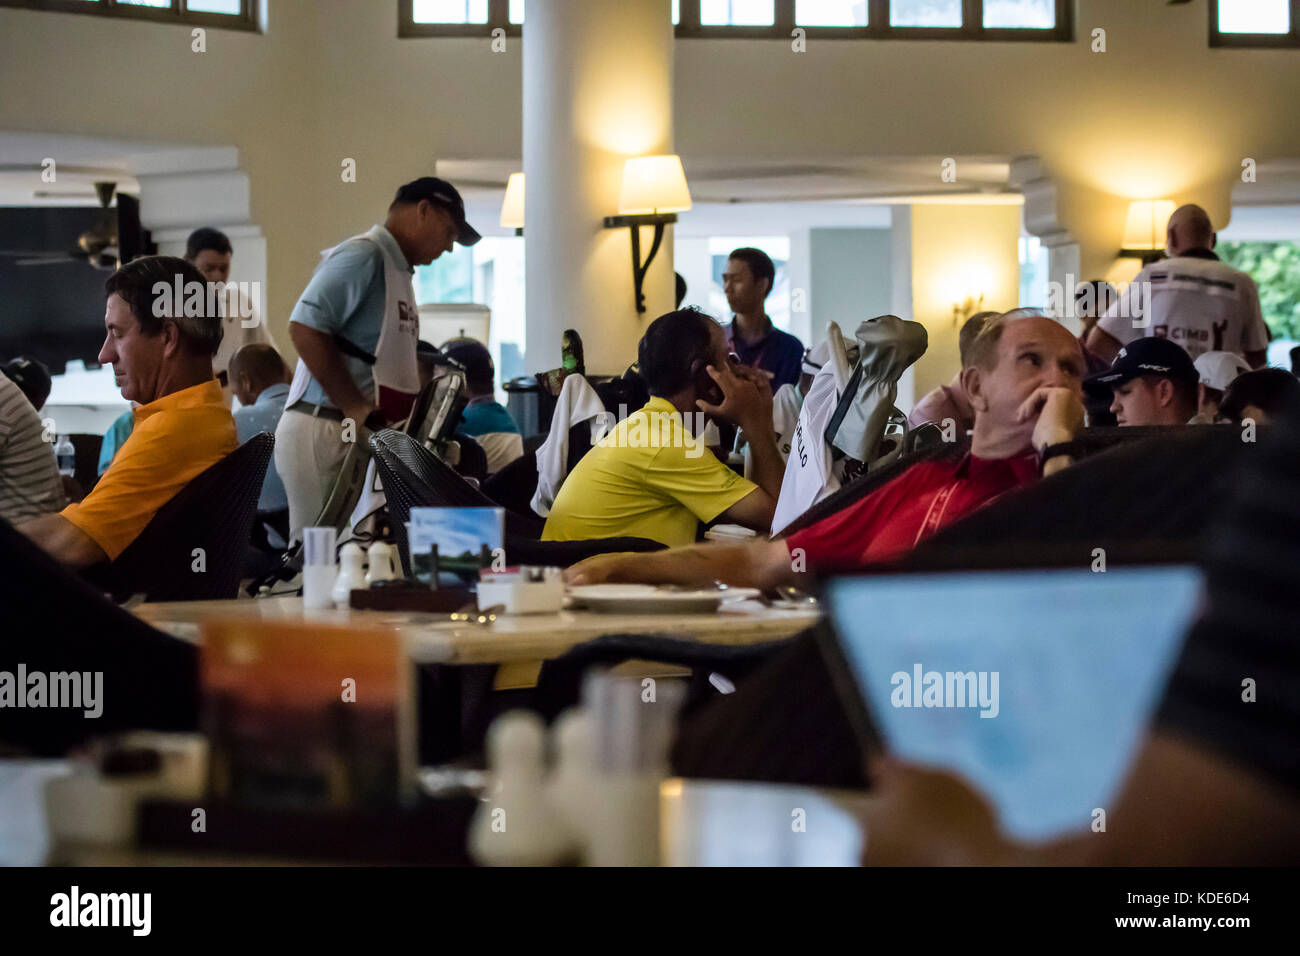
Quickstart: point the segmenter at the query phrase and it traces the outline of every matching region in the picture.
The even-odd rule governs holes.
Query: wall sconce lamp
[[[977,312],[982,310],[985,295],[981,292],[974,296],[968,296],[962,301],[953,302],[953,325],[956,326],[964,322]]]
[[[511,173],[508,180],[502,205],[499,223],[502,228],[514,228],[516,236],[522,236],[524,225],[525,183],[524,172]]]
[[[604,228],[630,228],[636,310],[643,314],[646,310],[643,289],[644,278],[661,245],[666,225],[677,221],[676,213],[691,209],[691,199],[679,157],[673,154],[630,158],[625,162],[619,205],[619,215],[604,218]],[[646,261],[641,263],[640,226],[654,225],[654,236]]]
[[[1166,228],[1168,220],[1176,208],[1173,200],[1135,200],[1130,203],[1120,256],[1122,258],[1140,258],[1144,265],[1160,258],[1165,246]]]

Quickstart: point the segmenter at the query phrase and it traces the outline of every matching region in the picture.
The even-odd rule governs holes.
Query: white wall
[[[892,312],[892,236],[888,229],[812,229],[810,233],[811,288],[810,303],[810,337],[804,341],[810,347],[824,340],[827,322],[836,321],[843,333],[851,337],[858,324],[865,319]]]

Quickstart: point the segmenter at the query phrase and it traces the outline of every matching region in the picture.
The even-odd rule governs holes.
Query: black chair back
[[[100,581],[119,601],[135,594],[144,594],[149,601],[169,601],[230,599],[236,597],[262,485],[275,440],[269,433],[260,433],[196,477],[159,510],[134,542],[101,572],[89,575],[92,581]]]
[[[612,666],[635,660],[689,667],[692,673],[691,691],[684,706],[684,711],[691,711],[701,702],[716,698],[721,691],[709,681],[714,672],[735,683],[789,645],[789,639],[742,645],[721,645],[651,634],[611,634],[577,645],[561,656],[543,663],[535,690],[534,707],[548,721],[579,702],[582,680],[588,669],[597,666]]]
[[[410,575],[409,544],[405,527],[413,507],[501,507],[498,503],[470,485],[453,470],[408,436],[391,430],[383,430],[371,436],[370,443],[389,509],[392,529],[406,573]],[[663,549],[660,543],[637,538],[617,538],[582,541],[544,542],[538,540],[543,522],[505,510],[505,550],[509,564],[547,565],[564,567],[593,555],[618,551],[650,551]]]

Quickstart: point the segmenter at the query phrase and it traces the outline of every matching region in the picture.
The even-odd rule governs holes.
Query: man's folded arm
[[[60,514],[51,514],[17,524],[17,530],[66,566],[79,569],[93,566],[107,560],[107,554],[99,544],[84,531]]]

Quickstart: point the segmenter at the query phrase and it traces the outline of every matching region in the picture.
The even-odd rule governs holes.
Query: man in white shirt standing
[[[1213,251],[1217,237],[1206,211],[1192,203],[1175,209],[1167,224],[1166,252],[1169,258],[1144,266],[1134,281],[1090,332],[1086,348],[1111,363],[1122,347],[1141,337],[1167,338],[1183,348],[1194,359],[1209,351],[1229,351],[1243,356],[1253,369],[1264,366],[1270,335],[1262,316],[1257,285],[1248,275],[1221,262]]]
[[[229,281],[233,251],[233,247],[228,237],[221,231],[211,227],[202,227],[192,232],[187,240],[185,259],[194,265],[208,282],[221,283],[226,289],[221,299],[223,332],[219,348],[213,359],[213,370],[222,387],[226,405],[230,408],[233,392],[228,373],[230,359],[242,346],[260,344],[274,347],[274,343],[261,317],[256,313],[256,305],[243,296],[237,286],[225,286]]]

